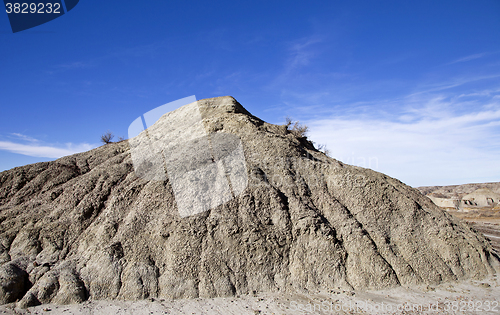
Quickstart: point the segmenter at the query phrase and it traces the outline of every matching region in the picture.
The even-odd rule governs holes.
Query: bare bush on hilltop
[[[321,152],[322,152],[329,157],[331,157],[331,155],[330,150],[328,150],[325,144],[318,144],[317,149]]]
[[[114,137],[113,133],[109,131],[108,130],[105,134],[101,135],[101,142],[104,144],[108,144],[113,142],[111,141]]]
[[[293,121],[288,115],[285,119],[285,125],[288,131],[289,131],[297,137],[306,137],[307,131],[308,133],[309,127],[306,125],[300,124],[300,122],[298,121]]]

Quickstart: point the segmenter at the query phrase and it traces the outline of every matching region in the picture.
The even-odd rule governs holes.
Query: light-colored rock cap
[[[500,199],[500,195],[486,188],[481,188],[473,192],[462,197],[462,203],[469,205],[481,207],[487,207],[494,206],[499,203]]]

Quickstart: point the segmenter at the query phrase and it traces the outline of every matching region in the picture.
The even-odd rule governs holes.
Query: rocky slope
[[[302,291],[379,288],[424,283],[432,284],[466,278],[479,278],[500,270],[498,258],[484,237],[437,207],[417,190],[383,174],[341,163],[320,153],[304,138],[295,135],[282,126],[268,124],[253,116],[230,96],[198,101],[205,131],[213,137],[231,133],[241,140],[247,178],[246,187],[221,205],[193,215],[180,216],[171,179],[149,180],[136,176],[128,141],[106,145],[87,152],[65,157],[52,162],[32,164],[0,173],[0,303],[17,302],[22,307],[46,303],[72,303],[92,299],[142,299],[150,297],[179,298],[230,296],[255,292]],[[156,131],[166,127],[162,117],[155,126]],[[198,161],[189,167],[207,164],[211,161]]]

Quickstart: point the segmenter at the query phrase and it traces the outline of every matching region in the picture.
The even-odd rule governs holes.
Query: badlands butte
[[[377,289],[425,284],[434,285],[445,282],[467,279],[481,279],[500,270],[499,258],[487,240],[463,221],[448,214],[417,190],[393,178],[371,170],[344,164],[316,150],[311,142],[284,126],[269,124],[251,115],[231,96],[197,101],[203,127],[210,138],[229,133],[241,141],[247,182],[232,198],[210,209],[192,215],[180,216],[171,177],[158,180],[148,180],[136,175],[128,141],[108,144],[89,151],[51,161],[19,167],[0,173],[0,304],[16,302],[19,308],[48,303],[65,304],[104,299],[133,300],[152,298],[178,299],[205,297],[222,297],[263,293]],[[168,129],[164,116],[153,127],[157,130]],[[212,158],[196,161],[190,168],[217,161]]]

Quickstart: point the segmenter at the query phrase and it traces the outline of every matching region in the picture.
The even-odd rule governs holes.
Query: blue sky
[[[283,123],[286,115],[310,125],[309,139],[327,146],[332,156],[346,162],[383,172],[413,186],[500,181],[500,2],[496,0],[484,1],[198,1],[81,1],[71,12],[46,24],[15,34],[11,32],[6,14],[0,14],[0,171],[34,162],[52,160],[58,157],[98,146],[100,136],[108,130],[119,136],[127,136],[128,125],[140,115],[160,105],[191,95],[199,99],[231,94],[253,114],[271,123]]]

